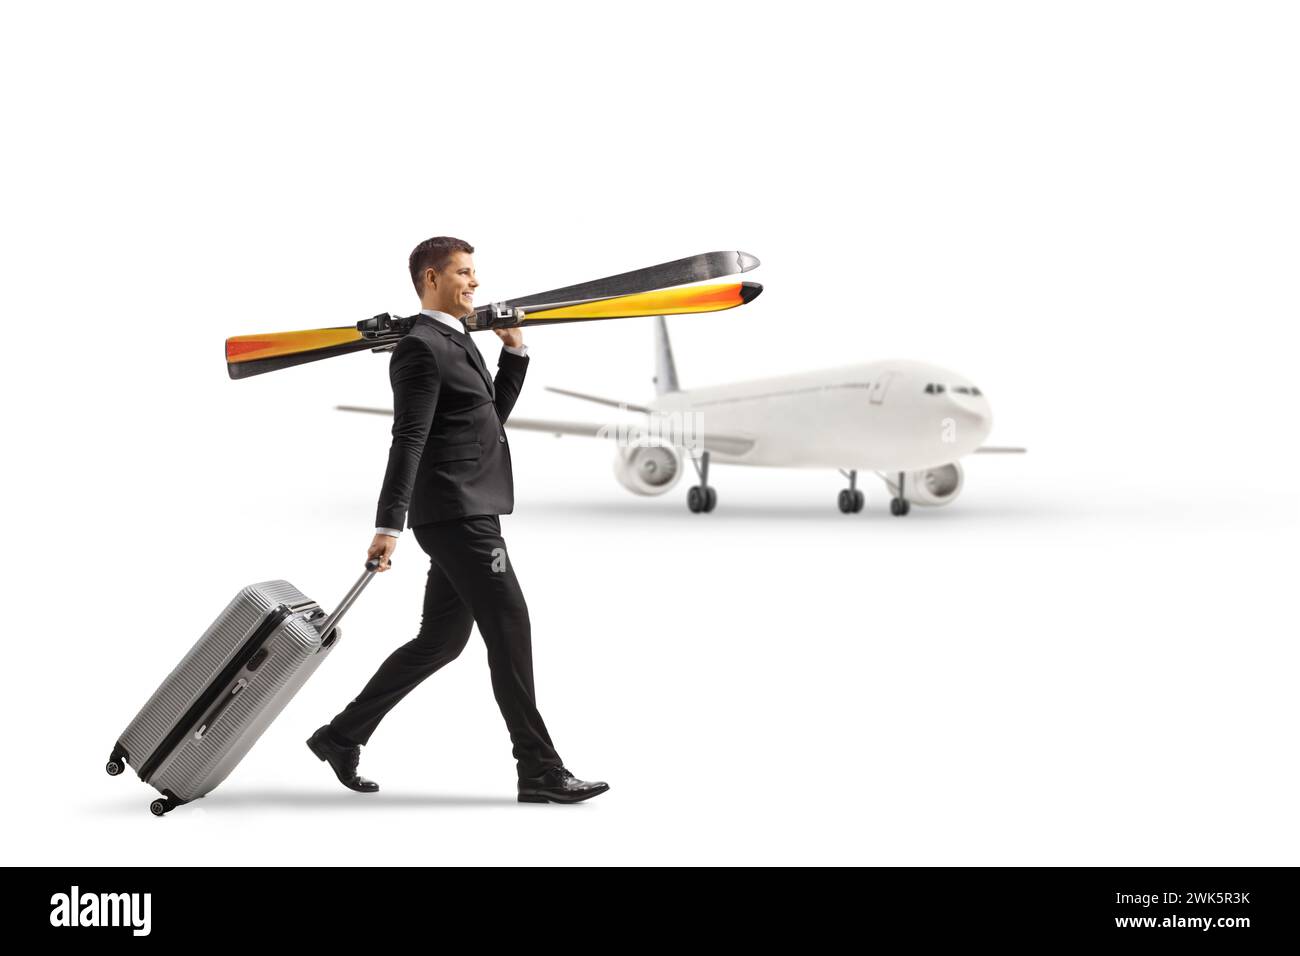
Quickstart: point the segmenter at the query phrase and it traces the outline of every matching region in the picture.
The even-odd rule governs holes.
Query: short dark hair
[[[454,237],[440,236],[427,239],[416,246],[409,256],[409,270],[417,295],[423,296],[422,278],[426,270],[432,268],[437,272],[443,269],[454,252],[473,254],[474,248],[463,240]]]

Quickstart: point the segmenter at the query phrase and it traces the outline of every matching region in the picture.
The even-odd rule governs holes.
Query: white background
[[[1297,21],[1286,3],[655,4],[96,5],[6,7],[1,25],[6,445],[4,857],[26,864],[429,863],[1297,864],[1295,540],[1297,255],[1300,244]],[[361,354],[240,382],[227,379],[221,343],[230,334],[349,324],[379,311],[414,312],[405,256],[435,233],[471,240],[486,302],[717,248],[756,253],[766,293],[743,310],[670,322],[684,387],[882,358],[916,358],[958,370],[984,388],[997,414],[992,443],[1029,445],[1029,456],[972,460],[961,501],[896,520],[874,479],[862,515],[837,512],[838,474],[715,468],[720,505],[711,516],[686,512],[686,480],[663,499],[635,499],[614,482],[607,444],[515,432],[516,511],[502,522],[532,613],[539,704],[567,766],[612,790],[580,807],[516,805],[510,744],[493,699],[481,641],[405,700],[364,750],[360,770],[382,783],[376,796],[346,792],[302,744],[417,627],[425,561],[410,535],[352,614],[344,642],[222,788],[160,821],[149,816],[150,787],[102,771],[117,734],[220,608],[244,583],[283,576],[328,605],[352,582],[368,542],[389,439],[385,420],[333,412],[335,402],[388,404],[386,358]],[[651,320],[536,329],[520,415],[600,420],[606,410],[541,391],[549,384],[639,401],[651,395]]]

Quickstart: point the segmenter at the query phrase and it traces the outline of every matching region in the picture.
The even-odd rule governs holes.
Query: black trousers
[[[475,621],[486,644],[494,694],[509,731],[519,776],[536,776],[563,763],[554,748],[535,701],[529,613],[495,515],[476,515],[461,519],[418,526],[412,529],[418,543],[431,559],[418,637],[393,651],[357,697],[329,725],[336,736],[354,744],[366,744],[384,716],[420,682],[457,657],[466,646]]]

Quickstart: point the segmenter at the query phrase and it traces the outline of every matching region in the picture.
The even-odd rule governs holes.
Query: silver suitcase
[[[151,803],[150,812],[160,817],[179,805],[201,797],[220,785],[336,645],[340,637],[338,622],[372,578],[378,563],[372,560],[331,616],[287,581],[266,582],[243,588],[164,681],[119,738],[105,769],[116,777],[128,766],[163,795]]]

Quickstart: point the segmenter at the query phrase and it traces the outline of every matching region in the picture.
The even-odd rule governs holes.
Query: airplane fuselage
[[[962,375],[931,365],[907,361],[883,361],[667,393],[648,403],[654,413],[692,419],[686,430],[753,438],[753,446],[741,454],[713,451],[710,458],[720,463],[781,467],[836,468],[894,472],[937,467],[970,454],[986,440],[993,423],[988,399]]]

